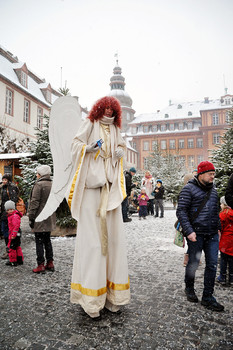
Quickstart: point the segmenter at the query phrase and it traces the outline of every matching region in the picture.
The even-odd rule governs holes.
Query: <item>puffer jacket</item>
[[[16,237],[18,232],[20,228],[21,219],[22,215],[19,211],[15,210],[12,213],[8,214],[8,219],[9,235],[11,238],[15,238]]]
[[[36,218],[40,213],[43,209],[46,203],[50,193],[52,185],[52,181],[49,175],[45,175],[38,179],[35,184],[31,192],[28,211],[29,221],[34,222]],[[50,232],[55,229],[56,221],[56,215],[54,212],[52,215],[45,220],[41,222],[35,222],[34,225],[33,232]]]
[[[209,198],[196,219],[192,221],[192,217],[197,210],[200,206],[209,188],[200,184],[197,178],[193,178],[185,185],[181,191],[179,196],[178,205],[176,213],[177,217],[180,222],[184,232],[184,235],[187,236],[193,232],[197,232],[195,234],[210,235],[217,233],[221,228],[219,216],[218,194],[214,186],[213,187]]]

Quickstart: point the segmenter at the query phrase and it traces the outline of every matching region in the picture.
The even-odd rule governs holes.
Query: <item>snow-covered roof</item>
[[[47,106],[51,108],[51,104],[47,102],[41,90],[42,86],[47,88],[48,84],[49,83],[39,83],[34,80],[30,75],[29,73],[28,78],[28,86],[27,88],[23,86],[20,82],[14,69],[20,68],[25,64],[21,62],[17,62],[13,63],[1,54],[0,55],[0,76],[2,76],[20,88],[20,89],[33,96]],[[59,97],[52,93],[52,103]],[[7,52],[1,45],[0,48]]]
[[[0,158],[1,160],[8,159],[17,159],[22,158],[29,157],[33,155],[33,153],[3,153],[5,154],[0,154]]]
[[[201,116],[200,111],[220,109],[231,108],[233,107],[233,103],[229,105],[222,104],[220,99],[213,100],[208,100],[208,102],[202,101],[187,102],[177,103],[173,103],[161,110],[154,113],[146,113],[138,115],[134,120],[128,124],[134,124],[150,122],[155,121],[166,121],[177,119],[187,119],[200,118]]]

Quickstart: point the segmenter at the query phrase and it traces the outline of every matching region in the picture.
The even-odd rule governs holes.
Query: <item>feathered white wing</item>
[[[53,214],[64,199],[68,184],[69,184],[74,174],[71,158],[71,145],[73,140],[82,121],[81,108],[76,97],[66,96],[57,99],[54,103],[51,110],[49,125],[49,139],[53,162],[53,182],[50,194],[43,210],[36,219],[37,222],[43,221]]]

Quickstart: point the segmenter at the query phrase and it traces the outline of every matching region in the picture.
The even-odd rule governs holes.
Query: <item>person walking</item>
[[[7,213],[8,223],[9,232],[8,239],[8,248],[9,260],[6,264],[6,265],[13,266],[22,265],[24,260],[23,254],[22,251],[20,244],[21,244],[21,232],[20,225],[21,221],[22,213],[15,209],[15,202],[8,200],[5,204],[5,209]]]
[[[159,179],[156,181],[157,183],[153,193],[155,198],[155,217],[159,217],[159,209],[160,211],[160,218],[163,218],[164,216],[164,207],[163,203],[164,191],[164,186],[162,185],[162,181],[163,180]]]
[[[201,304],[207,308],[214,311],[224,311],[224,306],[217,302],[213,295],[217,266],[219,243],[219,236],[221,227],[218,208],[218,194],[213,184],[215,173],[214,165],[208,161],[203,161],[198,166],[198,172],[197,176],[190,180],[183,188],[179,196],[178,205],[176,213],[178,219],[183,229],[184,234],[186,237],[188,246],[189,258],[185,271],[185,291],[188,301],[198,303],[198,298],[195,292],[194,286],[195,282],[195,274],[198,267],[202,251],[203,250],[205,254],[205,259],[206,263],[204,275],[204,287],[202,297]],[[197,210],[199,215],[193,215]]]
[[[5,203],[10,200],[14,202],[16,204],[18,201],[19,191],[17,186],[12,182],[12,178],[10,174],[4,174],[2,178],[2,185],[0,189],[1,210],[1,231],[3,235],[5,241],[6,247],[7,249],[8,243],[8,239],[9,233],[8,222],[7,213],[5,209]],[[8,259],[8,253],[6,249],[6,252],[2,255],[1,259]]]
[[[217,281],[221,284],[225,285],[227,282],[227,271],[228,273],[228,279],[229,285],[233,284],[233,211],[227,204],[223,195],[220,200],[221,209],[222,209],[219,215],[221,222],[221,236],[219,245],[219,249],[221,253],[220,268],[220,274],[217,278]]]
[[[132,189],[136,187],[136,183],[132,183],[132,178],[136,173],[136,169],[133,167],[132,167],[128,170],[130,171],[125,171],[124,176],[125,174],[125,179],[126,197],[122,202],[122,210],[123,222],[128,222],[132,221],[132,219],[128,217],[129,198],[131,194]]]
[[[147,210],[148,214],[154,215],[154,195],[152,194],[155,184],[155,180],[150,172],[151,171],[147,171],[146,170],[145,175],[141,182],[141,187],[145,187],[146,191],[146,193],[149,199],[147,203]]]
[[[35,273],[45,273],[45,270],[54,271],[53,254],[53,250],[50,235],[51,237],[51,231],[55,229],[56,223],[56,214],[54,213],[49,217],[45,220],[41,222],[35,222],[36,217],[40,214],[46,203],[50,193],[52,185],[52,181],[50,177],[51,171],[50,166],[46,165],[42,165],[37,168],[37,180],[32,189],[29,202],[28,214],[29,218],[29,224],[35,234],[37,261],[38,266],[32,270]],[[44,265],[46,256],[46,265]],[[44,251],[46,253],[44,258]]]
[[[71,285],[71,302],[80,305],[88,316],[97,320],[101,317],[100,311],[104,308],[111,312],[116,313],[120,311],[120,306],[130,303],[130,290],[125,236],[122,217],[121,204],[126,195],[124,183],[123,160],[126,146],[120,132],[121,122],[121,107],[118,100],[113,97],[106,96],[98,100],[92,108],[88,116],[83,122],[72,144],[72,157],[76,173],[73,180],[68,197],[68,202],[72,215],[78,222]],[[103,142],[100,147],[96,146],[96,141],[101,138]],[[137,170],[130,168],[132,174]]]
[[[139,209],[139,220],[141,220],[141,218],[146,219],[147,214],[147,203],[149,199],[149,198],[146,193],[146,189],[144,186],[141,190],[141,192],[138,197]]]

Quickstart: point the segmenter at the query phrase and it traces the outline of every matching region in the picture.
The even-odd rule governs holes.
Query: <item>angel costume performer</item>
[[[68,196],[68,202],[73,217],[78,221],[78,225],[73,266],[71,288],[71,302],[79,304],[90,317],[98,317],[100,310],[105,307],[113,312],[119,311],[119,306],[130,302],[130,292],[125,238],[121,210],[121,203],[126,196],[124,183],[123,166],[123,158],[125,147],[125,143],[120,133],[121,119],[121,108],[118,100],[112,97],[104,97],[95,103],[88,117],[82,124],[72,144],[72,160],[76,170]],[[95,144],[100,138],[104,141],[100,147]]]

